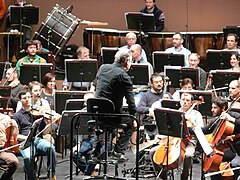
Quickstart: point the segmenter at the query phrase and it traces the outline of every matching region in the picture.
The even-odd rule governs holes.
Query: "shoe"
[[[116,160],[120,162],[124,162],[128,161],[128,157],[127,159],[122,153],[118,153],[114,151],[113,151],[112,155],[112,159]]]

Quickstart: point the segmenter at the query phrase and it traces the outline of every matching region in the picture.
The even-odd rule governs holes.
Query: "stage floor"
[[[70,162],[68,156],[64,157],[64,159],[63,160],[61,154],[57,154],[57,165],[56,169],[57,173],[57,179],[59,180],[70,179],[66,176],[69,176],[70,168]],[[151,164],[148,160],[148,156],[146,155],[144,163],[140,163],[139,167],[140,167],[139,179],[149,179],[154,180],[157,178],[152,176],[151,169]],[[123,164],[120,164],[118,169],[119,175],[119,177],[123,177],[123,175],[122,171],[124,168],[129,169],[131,169],[135,167],[135,156],[132,150],[130,149],[126,152],[126,156],[130,159],[127,162],[125,168]],[[193,171],[192,180],[200,180],[201,178],[201,163],[197,164],[193,164]],[[14,175],[14,179],[18,180],[19,179],[24,179],[25,177],[23,169],[23,162],[22,157],[19,157],[20,165],[20,166],[17,171]],[[47,171],[46,164],[46,159],[44,158],[42,170],[40,179],[47,179],[46,176]],[[113,176],[115,172],[114,170],[114,166],[109,164],[108,169],[108,175]],[[180,178],[181,170],[174,170],[174,179],[179,180],[180,180]],[[79,175],[73,175],[73,179],[83,179],[89,177],[87,176],[83,176],[81,172]],[[135,179],[130,172],[128,175],[127,173],[125,178],[131,180],[131,179]],[[141,152],[145,155],[144,153],[145,149]],[[205,178],[208,180],[211,178]],[[73,167],[74,168],[74,172],[75,172],[75,168]]]

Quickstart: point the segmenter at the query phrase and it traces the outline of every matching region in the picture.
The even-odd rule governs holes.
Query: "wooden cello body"
[[[154,154],[153,159],[155,163],[160,165],[167,166],[168,166],[168,169],[171,170],[175,169],[183,162],[185,154],[185,148],[188,142],[188,140],[186,139],[181,140],[181,138],[174,137],[170,136],[169,139],[169,143],[167,143],[167,138],[162,140],[161,145],[158,149]],[[168,157],[167,155],[168,153]]]

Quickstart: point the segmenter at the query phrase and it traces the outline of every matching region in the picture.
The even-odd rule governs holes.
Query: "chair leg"
[[[39,178],[41,174],[41,170],[43,161],[43,156],[40,156],[40,160],[38,169],[38,173],[37,177]]]

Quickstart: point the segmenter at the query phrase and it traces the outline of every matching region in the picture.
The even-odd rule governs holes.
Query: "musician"
[[[91,82],[68,82],[66,76],[63,82],[63,90],[82,90],[84,89],[89,90],[91,86]],[[77,50],[77,54],[78,60],[86,59],[90,59],[90,50],[87,48],[83,46],[80,46]],[[66,68],[65,71],[66,73]]]
[[[22,63],[46,63],[47,61],[43,58],[39,56],[35,53],[37,53],[37,44],[32,40],[25,42],[25,50],[27,53],[28,54],[24,57],[18,60],[17,65],[16,63],[16,67],[19,77],[20,75],[20,68],[22,65]]]
[[[143,94],[137,107],[137,113],[147,115],[142,119],[145,121],[150,120],[148,119],[153,119],[154,115],[154,108],[152,108],[153,103],[159,101],[160,99],[167,98],[172,98],[171,94],[167,92],[165,95],[163,90],[164,84],[164,77],[159,73],[155,73],[151,75],[150,82],[151,89],[147,91],[147,92]]]
[[[19,93],[19,98],[21,102],[22,106],[22,107],[18,112],[14,114],[13,119],[17,122],[19,129],[19,139],[23,141],[26,140],[28,135],[31,130],[31,127],[34,121],[34,117],[31,113],[32,107],[32,99],[30,91],[29,91],[25,89],[23,91]],[[56,180],[56,170],[55,172],[56,166],[56,154],[54,145],[52,144],[48,141],[42,138],[42,134],[38,135],[40,136],[35,137],[34,144],[34,156],[36,152],[37,153],[45,154],[47,155],[47,159],[48,171],[52,173],[52,180]],[[22,154],[24,162],[25,170],[29,179],[34,180],[36,180],[36,175],[34,172],[34,167],[31,162],[31,154],[30,147],[27,148],[23,150],[20,149],[20,153]],[[46,123],[44,119],[40,122],[39,131],[41,131],[46,125]]]
[[[206,85],[207,75],[205,71],[200,67],[198,66],[200,62],[200,56],[196,53],[191,53],[189,56],[188,60],[189,62],[189,67],[196,69],[198,69],[199,77],[200,77],[199,82],[200,83],[198,87],[196,87],[196,89],[203,90],[205,89]]]
[[[179,54],[183,54],[185,58],[184,65],[186,67],[190,66],[189,65],[189,61],[188,61],[190,53],[191,54],[190,50],[189,50],[183,46],[183,42],[184,42],[183,36],[180,32],[176,32],[173,36],[173,47],[169,48],[168,48],[164,51],[167,53]]]
[[[211,109],[214,119],[210,121],[211,122],[202,128],[204,134],[209,134],[213,132],[218,123],[214,122],[219,119],[219,117],[235,124],[234,130],[233,134],[238,134],[240,131],[240,114],[236,112],[230,111],[228,113],[224,112],[228,109],[228,104],[227,100],[221,97],[217,97],[212,100],[212,109]],[[239,139],[235,139],[232,147],[230,148],[226,148],[224,151],[222,162],[230,162],[231,167],[233,167],[240,166],[240,156],[239,158],[240,152],[240,143]],[[219,173],[219,175],[213,176],[210,178],[216,180],[222,177]],[[236,179],[239,174],[239,172],[235,171],[234,172],[234,176]]]
[[[239,37],[235,34],[233,33],[229,33],[227,36],[227,42],[226,46],[228,46],[223,50],[239,50],[238,45],[238,41]]]
[[[144,61],[141,55],[142,49],[141,45],[137,44],[135,44],[130,47],[130,50],[132,54],[133,64],[144,64],[148,65],[149,78],[150,80],[150,77],[153,73],[153,69],[152,65],[148,62],[144,62]],[[135,101],[136,105],[137,105],[143,93],[144,90],[145,92],[148,88],[148,85],[133,85],[133,91],[135,94]],[[147,81],[146,83],[148,83]]]
[[[181,106],[180,110],[182,110],[185,114],[185,119],[189,121],[193,126],[194,127],[203,127],[203,122],[201,113],[196,110],[192,109],[191,111],[190,108],[192,107],[193,101],[193,97],[191,94],[187,93],[182,93],[180,100],[180,104]],[[193,140],[188,141],[188,142],[185,148],[185,155],[184,159],[183,170],[181,176],[181,180],[187,180],[189,175],[189,171],[192,165],[193,158],[195,151],[197,140],[194,136],[192,139]],[[152,160],[155,170],[158,171],[162,168],[162,165],[160,165],[156,164],[153,160],[153,156],[154,154],[162,144],[161,145],[161,140],[159,143],[160,145],[153,147],[150,152],[150,156]],[[162,175],[163,177],[166,176],[164,173]]]
[[[230,71],[239,72],[240,72],[239,62],[240,60],[240,55],[238,51],[233,51],[235,52],[232,52],[230,59],[230,64],[231,66]]]
[[[33,81],[29,83],[28,87],[32,95],[32,105],[34,109],[38,109],[39,107],[44,108],[44,110],[48,111],[51,110],[50,106],[47,100],[46,100],[42,98],[41,99],[42,88],[42,84],[37,81]],[[22,107],[22,103],[20,102],[22,101],[18,102],[16,110],[17,113]]]
[[[176,90],[172,96],[174,100],[180,100],[180,91],[189,91],[193,90],[194,85],[192,79],[188,78],[184,78],[181,82],[180,85],[181,90],[180,88],[180,90]]]
[[[232,80],[229,84],[229,93],[230,101],[234,100],[235,99],[239,98],[240,94],[240,81],[238,80]],[[238,101],[236,102],[235,102],[233,106],[234,108],[238,108],[239,110],[240,106],[240,102]]]
[[[32,32],[32,28],[31,25],[24,23],[26,24],[22,24],[22,28],[21,30],[20,24],[13,24],[10,20],[10,7],[18,6],[22,7],[27,6],[32,6],[31,4],[27,4],[25,0],[16,0],[14,5],[10,5],[8,9],[7,19],[6,24],[6,32],[9,32],[17,30],[18,32],[22,31],[23,33],[22,42],[25,43],[26,41],[31,39]],[[19,36],[11,36],[9,40],[9,57],[14,61],[16,61],[17,50],[16,46],[19,46],[19,40]],[[4,44],[7,49],[8,46],[8,39],[6,35],[4,38]],[[20,20],[24,22],[23,19]],[[21,47],[22,45],[22,44],[20,45]],[[22,18],[24,17],[20,17]]]
[[[155,19],[155,27],[156,27],[155,31],[160,32],[164,29],[164,26],[165,16],[162,10],[157,7],[156,5],[156,1],[154,0],[145,0],[145,6],[146,4],[145,8],[141,9],[140,12],[149,14],[153,14]]]
[[[43,86],[41,96],[43,99],[47,100],[50,106],[50,109],[55,110],[55,104],[54,97],[56,85],[55,75],[52,73],[47,73],[43,78],[42,84]]]
[[[23,86],[20,82],[18,78],[18,76],[17,72],[15,68],[9,68],[6,73],[6,77],[7,81],[6,85],[9,86],[11,86],[12,90],[11,88],[11,94],[10,103],[9,107],[12,107],[15,112],[17,105],[18,100],[19,102],[18,94],[22,91],[24,87]]]
[[[137,38],[136,34],[134,32],[130,32],[126,34],[126,45],[119,48],[119,50],[122,49],[130,49],[130,47],[134,44],[136,44]],[[143,48],[142,50],[141,57],[143,58],[144,62],[148,62],[147,59],[146,53],[145,52]]]
[[[17,158],[12,152],[8,151],[2,151],[4,152],[0,152],[0,160],[2,160],[6,163],[7,167],[7,169],[2,175],[0,179],[3,180],[12,180],[13,177],[12,177],[19,165],[19,162]],[[8,115],[3,115],[5,114],[0,113],[0,149],[3,149],[5,144],[8,140],[6,136],[6,129],[11,126],[13,126],[15,129],[16,127],[18,132],[18,127],[15,121],[11,119]]]
[[[113,64],[105,64],[101,65],[98,71],[96,78],[97,79],[95,96],[98,98],[105,98],[109,99],[114,103],[115,107],[115,113],[121,113],[122,111],[123,97],[125,97],[127,101],[129,113],[132,115],[134,115],[136,111],[133,92],[132,91],[132,82],[130,77],[127,72],[131,66],[132,56],[130,50],[126,49],[120,49],[115,55],[115,59]],[[124,132],[120,136],[116,143],[112,157],[120,161],[124,161],[129,160],[123,155],[128,145],[131,136],[133,131],[133,123],[131,119],[125,118],[121,118],[121,123],[127,124],[127,127],[123,128]]]

